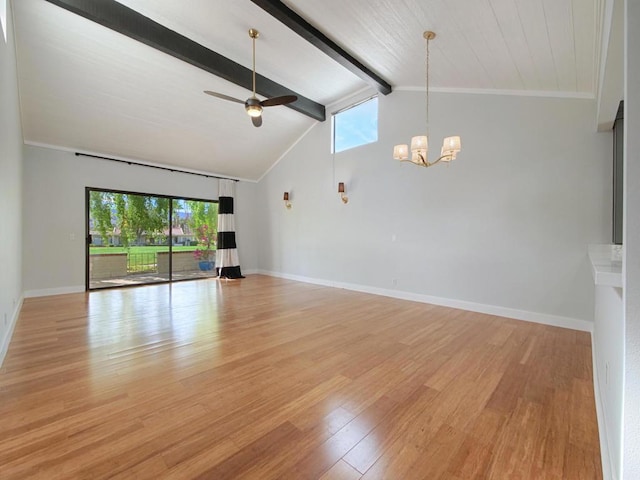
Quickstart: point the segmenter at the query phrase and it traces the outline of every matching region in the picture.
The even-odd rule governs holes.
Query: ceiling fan
[[[251,118],[252,122],[255,127],[260,127],[262,124],[262,113],[263,107],[268,107],[272,106],[285,105],[296,101],[298,96],[292,95],[287,95],[269,98],[261,101],[256,97],[256,79],[255,56],[255,44],[256,40],[259,36],[259,31],[253,28],[249,30],[249,35],[252,39],[253,43],[253,67],[252,71],[253,89],[252,96],[245,101],[221,93],[205,90],[204,93],[221,99],[243,104],[247,113]]]

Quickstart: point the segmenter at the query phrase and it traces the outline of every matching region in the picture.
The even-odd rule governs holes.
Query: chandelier
[[[441,161],[448,162],[455,159],[457,154],[461,149],[461,142],[459,136],[446,137],[443,142],[439,158],[432,162],[429,162],[427,157],[428,147],[429,123],[429,42],[435,38],[436,34],[432,31],[424,31],[423,36],[426,41],[426,129],[425,135],[411,137],[411,157],[409,160],[409,148],[407,144],[394,145],[393,158],[400,161],[410,161],[414,164],[423,167],[429,167],[435,165]]]

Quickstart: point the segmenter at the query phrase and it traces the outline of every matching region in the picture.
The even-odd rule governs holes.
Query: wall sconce
[[[343,182],[339,182],[338,187],[338,192],[340,193],[341,199],[344,204],[347,204],[349,200],[347,196],[345,194],[345,186]]]
[[[285,206],[287,209],[291,209],[292,205],[289,200],[289,192],[284,192],[283,198]]]

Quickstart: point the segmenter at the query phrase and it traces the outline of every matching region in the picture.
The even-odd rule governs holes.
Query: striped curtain
[[[236,243],[234,216],[234,201],[235,181],[231,180],[219,179],[219,186],[218,225],[216,259],[216,269],[219,277],[224,278],[244,278],[241,273]]]

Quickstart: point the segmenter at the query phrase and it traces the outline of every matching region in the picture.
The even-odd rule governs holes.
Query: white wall
[[[85,289],[85,187],[92,187],[146,193],[173,195],[213,200],[217,199],[218,180],[208,178],[78,156],[71,152],[25,145],[24,152],[24,288],[27,296],[80,291]],[[238,212],[236,218],[239,253],[243,270],[256,269],[256,258],[251,205],[255,197],[256,185],[240,182],[237,188],[236,208]]]
[[[238,252],[242,274],[247,274],[256,273],[258,266],[258,254],[257,247],[259,240],[259,233],[256,227],[256,214],[258,202],[257,195],[257,184],[250,182],[236,182],[236,196],[234,199],[234,217],[236,224]]]
[[[6,43],[5,36],[0,34],[0,246],[0,319],[0,366],[4,357],[22,301],[22,267],[21,263],[22,235],[21,215],[22,211],[22,137],[19,106],[14,38],[11,12],[7,11],[6,18],[7,22]],[[7,8],[12,7],[8,1]]]
[[[625,169],[624,232],[625,258],[623,264],[625,332],[624,422],[623,455],[623,479],[628,480],[640,478],[640,181],[640,137],[638,133],[640,129],[640,55],[640,2],[626,0],[625,62]]]
[[[431,147],[438,152],[443,136],[461,134],[463,149],[455,163],[424,169],[391,160],[393,144],[409,142],[411,136],[424,131],[424,93],[402,91],[380,98],[379,142],[330,156],[330,121],[316,125],[260,183],[262,202],[259,227],[264,240],[259,244],[259,267],[263,271],[405,296],[411,295],[475,309],[589,329],[592,321],[594,288],[586,252],[587,244],[610,242],[611,178],[611,133],[594,133],[595,100],[479,95],[431,94]],[[337,193],[337,182],[346,181],[349,205],[342,204]],[[293,207],[289,212],[282,205],[282,193],[290,190]]]
[[[595,314],[595,322],[593,336],[594,366],[595,372],[594,385],[597,381],[597,392],[602,408],[599,414],[600,430],[602,442],[601,449],[606,458],[603,459],[604,467],[609,466],[612,479],[620,479],[622,455],[622,443],[624,355],[624,331],[622,289],[614,287],[601,285],[596,287]]]

